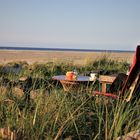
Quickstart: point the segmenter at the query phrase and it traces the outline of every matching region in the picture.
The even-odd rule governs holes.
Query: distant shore
[[[87,63],[89,62],[87,61],[93,61],[102,58],[103,56],[107,56],[108,58],[113,59],[120,61],[126,61],[129,63],[131,63],[133,58],[134,52],[98,52],[90,51],[92,52],[82,51],[54,51],[48,50],[50,51],[31,50],[0,50],[0,62],[1,64],[5,64],[9,62],[21,61],[25,61],[30,64],[37,63],[43,63],[55,61],[56,62],[73,62],[74,64],[78,64],[83,65]]]
[[[67,51],[82,52],[109,52],[114,53],[112,52],[125,53],[132,53],[135,51],[129,50],[112,50],[106,49],[108,50],[104,49],[83,49],[73,48],[75,49],[69,48],[48,48],[34,47],[14,47],[4,46],[0,46],[0,50],[16,50],[14,51],[19,50],[25,50],[40,51]]]

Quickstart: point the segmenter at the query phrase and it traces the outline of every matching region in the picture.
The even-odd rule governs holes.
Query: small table
[[[89,79],[91,78],[88,76],[79,76],[75,79],[69,79],[71,80],[67,79],[68,78],[64,75],[60,75],[56,76],[53,76],[52,79],[55,80],[60,81],[61,85],[62,84],[64,91],[68,91],[68,92],[72,90],[77,90],[78,89],[80,84],[85,84],[83,83],[87,84],[88,82],[92,82],[94,81]]]

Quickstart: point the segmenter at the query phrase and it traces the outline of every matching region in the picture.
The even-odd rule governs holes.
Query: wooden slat
[[[112,83],[116,78],[116,76],[112,75],[100,75],[99,80],[102,84],[104,82],[107,83]]]
[[[139,75],[138,75],[132,85],[129,90],[130,90],[130,92],[128,98],[126,100],[127,102],[131,100],[129,99],[131,99],[135,88],[138,81]]]

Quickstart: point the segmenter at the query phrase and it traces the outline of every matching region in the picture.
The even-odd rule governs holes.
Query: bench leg
[[[102,83],[102,92],[106,92],[106,83]]]

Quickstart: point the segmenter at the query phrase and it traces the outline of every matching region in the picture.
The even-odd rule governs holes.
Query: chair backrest
[[[131,66],[129,74],[123,87],[121,93],[121,95],[125,95],[126,92],[127,94],[130,90],[130,89],[132,86],[133,84],[135,86],[140,73],[140,45],[138,45],[136,49],[136,50],[133,60],[132,66]]]
[[[126,81],[127,77],[128,76],[124,73],[119,73],[115,79],[112,83],[109,89],[109,92],[112,93],[116,93],[116,94],[120,92],[121,90],[122,92],[122,89]]]

